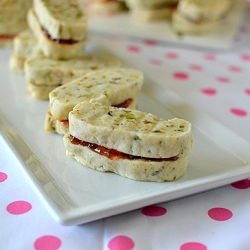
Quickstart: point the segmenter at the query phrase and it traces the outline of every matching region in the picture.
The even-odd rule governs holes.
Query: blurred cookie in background
[[[28,10],[32,4],[32,0],[0,0],[0,47],[10,46],[12,43],[14,37],[19,33],[27,28],[26,16]]]
[[[167,20],[171,19],[173,13],[176,9],[178,4],[178,0],[151,0],[147,1],[143,0],[126,0],[126,3],[131,13],[133,18],[137,20],[146,22],[150,21]]]
[[[102,17],[115,15],[123,12],[128,10],[128,8],[127,8],[124,0],[78,0],[80,6],[85,13],[89,16],[100,16]]]
[[[221,1],[213,0],[181,0],[176,11],[173,15],[172,25],[175,32],[183,34],[187,33],[192,34],[202,34],[213,30],[217,27],[220,22],[229,12],[232,6],[232,0],[219,0]]]

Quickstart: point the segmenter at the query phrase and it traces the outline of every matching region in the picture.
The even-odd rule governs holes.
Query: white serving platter
[[[250,165],[249,144],[226,128],[209,117],[198,113],[181,100],[178,96],[173,93],[164,91],[159,85],[147,80],[142,93],[138,101],[138,108],[158,115],[165,118],[177,116],[190,120],[193,124],[194,146],[190,158],[188,170],[184,177],[174,182],[162,183],[139,182],[130,180],[111,173],[101,173],[82,166],[73,160],[66,157],[61,136],[51,133],[47,133],[43,130],[44,118],[49,102],[34,100],[28,94],[23,76],[15,74],[9,71],[8,66],[9,50],[0,50],[0,130],[2,136],[20,162],[23,169],[31,181],[32,185],[42,199],[55,220],[65,225],[77,225],[136,209],[147,205],[171,200],[218,187],[250,176]]]
[[[241,22],[247,4],[245,0],[232,1],[233,6],[228,16],[222,20],[218,26],[214,31],[204,34],[196,36],[194,35],[189,35],[181,36],[172,31],[171,22],[165,21],[146,23],[136,21],[127,13],[114,15],[105,17],[99,16],[88,16],[88,25],[90,30],[96,32],[100,32],[115,35],[113,34],[143,39],[151,39],[162,42],[167,43],[184,46],[187,46],[218,49],[229,49],[233,47],[234,41],[234,36]]]

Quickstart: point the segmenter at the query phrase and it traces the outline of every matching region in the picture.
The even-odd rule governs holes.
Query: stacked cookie
[[[185,120],[179,119],[163,120],[153,114],[145,113],[140,111],[103,105],[97,102],[80,102],[69,115],[69,133],[64,136],[64,141],[67,155],[75,159],[82,164],[95,170],[107,172],[113,172],[125,177],[135,180],[161,182],[175,180],[183,176],[186,171],[188,163],[188,158],[192,145],[191,124]]]
[[[110,69],[102,69],[91,72],[73,81],[55,89],[49,94],[49,110],[46,117],[45,125],[45,129],[49,131],[54,131],[60,134],[64,134],[68,132],[69,123],[68,118],[69,112],[79,103],[85,101],[93,101],[101,103],[106,106],[111,106],[127,108],[136,108],[136,99],[141,89],[143,82],[143,73],[135,69],[117,68],[112,68]]]
[[[125,10],[125,5],[123,1],[117,0],[111,0],[113,1],[107,0],[91,0],[85,2],[84,6],[88,14],[88,15],[99,16],[108,16],[112,15],[117,14]]]
[[[133,18],[140,21],[146,22],[153,21],[166,20],[170,20],[172,14],[176,8],[178,3],[178,0],[151,0],[147,1],[139,0],[126,0],[126,3],[130,10],[130,12]]]
[[[10,61],[10,66],[12,70],[24,72],[28,90],[32,97],[39,99],[49,99],[49,92],[53,89],[89,72],[100,68],[111,67],[116,67],[120,66],[120,62],[116,59],[97,56],[86,56],[84,50],[87,34],[87,20],[77,1],[75,0],[54,1],[46,0],[35,0],[32,7],[28,13],[27,18],[30,29],[22,33],[14,39],[14,51]]]
[[[28,12],[28,21],[31,31],[22,32],[15,40],[14,52],[10,62],[13,69],[24,70],[28,90],[32,97],[39,99],[49,99],[49,106],[45,121],[45,130],[51,132],[64,135],[64,142],[67,155],[74,158],[84,165],[97,170],[111,172],[136,180],[163,182],[175,180],[183,175],[186,171],[189,153],[192,145],[191,124],[181,119],[176,119],[165,121],[151,114],[135,110],[137,97],[141,90],[143,83],[143,73],[139,70],[120,67],[120,61],[109,57],[90,56],[84,55],[84,45],[86,37],[86,19],[75,0],[34,0],[33,8]]]
[[[33,7],[28,14],[28,20],[29,26],[38,41],[40,49],[41,49],[45,56],[55,59],[69,59],[79,57],[83,54],[83,47],[86,40],[87,28],[87,23],[86,18],[79,6],[77,1],[73,1],[63,0],[59,1],[39,0],[34,0]]]
[[[232,4],[232,0],[219,0],[221,1],[213,0],[182,0],[179,4],[177,10],[173,16],[173,28],[177,33],[186,34],[200,34],[208,32],[215,29],[223,18],[227,15],[230,10]]]
[[[23,0],[15,1],[5,0],[1,0],[0,3],[0,46],[6,46],[10,45],[13,39],[16,35],[22,31],[27,28],[27,24],[26,19],[27,12],[30,7],[32,3],[32,0]]]
[[[127,14],[132,17],[134,22],[144,23],[157,22],[168,22],[174,32],[178,34],[193,34],[191,35],[205,34],[214,30],[229,13],[236,1],[228,0],[223,0],[219,1],[215,0],[121,0],[126,3],[127,10]],[[110,1],[108,0],[79,0],[88,11],[87,13],[91,16],[100,16],[120,13],[122,9],[118,7],[119,3],[115,0]]]
[[[31,31],[27,30],[25,30],[15,37],[14,41],[13,52],[10,59],[10,68],[14,71],[18,71],[23,72],[24,68],[24,65],[27,58],[30,57],[34,56],[39,53],[39,48],[35,39]]]

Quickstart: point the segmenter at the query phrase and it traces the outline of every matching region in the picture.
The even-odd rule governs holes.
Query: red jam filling
[[[63,123],[63,126],[69,126],[69,120],[65,119],[66,120],[60,120],[61,123]]]
[[[136,156],[128,154],[118,151],[114,149],[106,148],[106,147],[80,140],[75,137],[71,136],[70,135],[70,140],[72,144],[79,145],[86,147],[95,152],[112,160],[126,159],[129,160],[140,160],[157,162],[170,161],[174,161],[178,160],[178,156],[174,156],[169,158],[156,158],[146,157]]]
[[[14,39],[16,35],[6,34],[0,34],[0,40],[5,40],[6,38],[6,40],[10,39]]]
[[[112,105],[114,107],[121,108],[125,108],[129,107],[133,100],[133,99],[130,98],[121,103],[120,104]]]
[[[72,45],[78,43],[79,41],[71,39],[61,39],[53,38],[49,33],[44,27],[41,27],[41,29],[43,33],[47,38],[48,39],[53,42],[64,45]]]
[[[113,105],[113,107],[121,108],[125,108],[130,107],[128,106],[132,103],[133,99],[130,98],[128,99],[123,102],[119,104]],[[64,119],[59,121],[62,122],[64,126],[68,126],[69,124],[69,123],[68,119]]]
[[[178,4],[176,3],[171,3],[173,4],[169,4],[168,7],[170,9],[173,11],[177,9]]]

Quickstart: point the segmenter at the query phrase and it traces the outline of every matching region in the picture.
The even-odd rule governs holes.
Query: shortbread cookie
[[[83,101],[97,101],[106,105],[112,105],[118,107],[128,107],[135,108],[136,98],[143,84],[143,74],[137,70],[121,68],[115,68],[113,69],[104,69],[89,73],[82,77],[55,89],[49,94],[49,110],[45,122],[45,129],[49,131],[55,131],[59,133],[62,131],[67,131],[68,127],[68,115],[71,110],[73,110],[74,106]],[[65,126],[65,130],[61,128]]]
[[[14,71],[24,72],[24,64],[27,59],[28,58],[40,53],[37,51],[39,51],[37,43],[31,31],[27,30],[22,32],[17,36],[15,37],[13,45],[13,54],[11,55],[10,62],[10,68]]]
[[[27,60],[25,64],[25,76],[29,92],[34,98],[43,99],[49,99],[49,94],[53,89],[84,75],[91,71],[92,71],[104,68],[119,67],[121,62],[117,59],[110,57],[90,56],[86,56],[78,59],[64,60],[54,60],[40,55]]]
[[[108,16],[113,15],[119,13],[125,9],[124,4],[120,1],[113,0],[111,1],[107,0],[103,1],[97,0],[92,0],[94,1],[90,1],[87,6],[87,14],[91,16]]]
[[[82,25],[75,23],[76,28],[71,31],[66,32],[66,29],[60,33],[60,31],[54,33],[57,34],[58,32],[61,34],[60,37],[56,37],[50,33],[49,27],[45,27],[41,24],[36,12],[34,10],[30,10],[28,14],[28,20],[29,26],[36,38],[38,42],[40,48],[44,54],[48,57],[55,59],[70,59],[80,57],[84,54],[84,47],[86,35],[86,28],[82,28],[86,25],[84,18],[80,19],[84,24]],[[60,27],[65,27],[63,26],[58,26],[58,22],[54,25],[52,21],[51,26],[56,30]],[[73,24],[66,18],[64,23],[60,18],[60,20],[63,24]],[[81,34],[74,34],[78,29]],[[80,37],[79,40],[75,40],[74,41],[75,37]],[[67,36],[72,34],[72,37]],[[51,13],[49,12],[46,14],[48,15]],[[61,18],[61,14],[58,14],[60,17]],[[37,0],[40,1],[42,0]]]
[[[126,2],[128,6],[133,17],[137,20],[147,22],[151,21],[155,21],[163,19],[170,19],[177,6],[178,0],[160,0],[154,1],[130,0],[126,0]]]
[[[15,1],[5,0],[1,0],[0,3],[0,46],[7,46],[12,44],[12,41],[17,34],[26,29],[27,29],[27,25],[26,18],[27,12],[33,2],[30,0],[23,0]]]
[[[232,1],[230,0],[223,0],[219,1],[215,0],[209,0],[205,1],[201,0],[182,0],[178,6],[177,11],[173,14],[173,18],[172,22],[173,28],[176,32],[186,34],[203,34],[212,31],[216,29],[220,23],[221,19],[225,17],[228,13],[231,7]]]
[[[49,35],[54,39],[61,40],[68,40],[81,41],[85,39],[87,28],[87,24],[86,17],[81,9],[77,0],[34,0],[34,4],[33,6],[35,15],[36,15],[42,28],[46,30]]]
[[[77,105],[69,114],[69,133],[63,137],[67,155],[73,157],[82,164],[95,170],[113,172],[125,177],[137,180],[162,182],[163,181],[171,181],[179,178],[185,173],[192,144],[191,124],[184,120],[175,118],[170,120],[163,120],[151,114],[124,108],[119,109],[114,107],[107,106],[97,103],[84,102]]]

